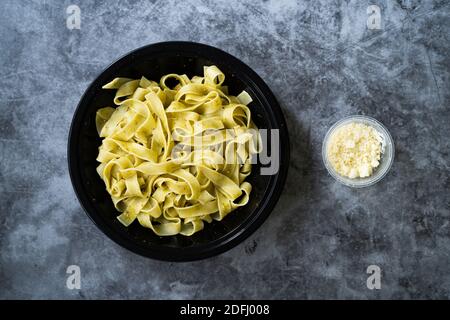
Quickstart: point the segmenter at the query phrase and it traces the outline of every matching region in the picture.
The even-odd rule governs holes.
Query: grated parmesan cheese
[[[382,150],[382,146],[383,140],[381,135],[372,127],[365,124],[353,122],[338,128],[331,134],[327,148],[327,153],[328,159],[334,169],[341,175],[352,179],[357,178],[369,177],[373,173],[373,169],[379,166]]]

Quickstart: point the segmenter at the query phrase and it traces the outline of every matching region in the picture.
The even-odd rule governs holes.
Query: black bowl
[[[256,73],[241,61],[222,50],[202,44],[187,42],[164,42],[146,46],[130,52],[106,68],[93,82],[84,94],[75,112],[69,134],[68,151],[69,170],[73,186],[81,205],[100,230],[117,243],[134,252],[152,258],[171,261],[184,261],[195,260],[212,256],[228,250],[246,238],[258,228],[271,212],[281,194],[287,173],[289,158],[289,145],[287,128],[281,109],[270,89]],[[247,178],[253,187],[249,203],[233,212],[220,222],[206,223],[204,229],[189,237],[179,235],[167,237],[156,236],[152,231],[141,226],[136,222],[126,228],[115,218],[118,214],[102,181],[96,172],[97,163],[96,158],[101,141],[96,131],[95,114],[99,108],[113,105],[114,92],[110,90],[102,90],[101,86],[116,77],[139,78],[143,75],[152,80],[159,80],[161,76],[170,73],[186,74],[190,76],[203,74],[203,66],[215,64],[224,72],[230,93],[235,95],[245,90],[251,95],[254,101],[249,105],[255,123],[259,128],[278,129],[281,143],[279,144],[280,168],[275,175],[260,175],[259,164],[255,165],[251,175]]]

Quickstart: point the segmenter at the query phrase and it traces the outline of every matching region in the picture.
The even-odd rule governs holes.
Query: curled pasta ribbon
[[[252,186],[245,180],[252,170],[251,157],[260,151],[260,137],[254,133],[257,128],[252,121],[250,109],[247,105],[253,101],[245,90],[237,96],[228,95],[228,88],[224,86],[225,76],[216,66],[206,66],[203,75],[190,78],[185,75],[167,74],[157,82],[144,77],[140,79],[116,78],[102,87],[115,90],[114,106],[98,109],[96,119],[96,127],[102,141],[97,158],[99,165],[96,170],[102,179],[115,207],[120,213],[117,218],[125,227],[137,220],[142,226],[150,229],[159,236],[169,236],[179,234],[189,236],[203,229],[205,222],[220,221],[231,212],[248,203]]]

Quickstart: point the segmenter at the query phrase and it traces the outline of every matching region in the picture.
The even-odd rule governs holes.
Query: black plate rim
[[[67,156],[69,173],[74,190],[81,206],[87,215],[104,234],[119,245],[139,255],[158,260],[177,262],[200,260],[220,254],[234,247],[255,232],[267,218],[277,203],[282,192],[287,175],[290,155],[289,138],[286,122],[280,106],[271,90],[263,80],[248,66],[243,62],[230,54],[220,49],[201,43],[182,41],[168,41],[150,44],[133,50],[125,54],[113,62],[100,72],[90,84],[82,96],[74,112],[68,136]],[[188,51],[206,57],[211,56],[235,65],[241,70],[240,74],[245,76],[247,81],[253,82],[255,88],[259,90],[259,94],[267,100],[271,107],[270,112],[279,131],[280,143],[280,167],[278,173],[272,176],[264,200],[247,220],[232,232],[205,245],[194,248],[176,248],[162,247],[144,248],[106,226],[100,216],[92,205],[86,194],[85,188],[81,182],[81,177],[77,155],[78,136],[80,132],[82,119],[87,109],[86,101],[93,93],[97,84],[104,74],[122,63],[132,55],[136,55],[141,52],[150,50],[156,52],[161,50]]]

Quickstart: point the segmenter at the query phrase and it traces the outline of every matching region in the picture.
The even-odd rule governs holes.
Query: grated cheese
[[[373,173],[373,169],[379,166],[382,150],[383,137],[374,128],[365,124],[353,122],[338,128],[331,134],[327,148],[327,154],[329,161],[334,169],[341,175],[352,179],[357,178],[369,177]]]

